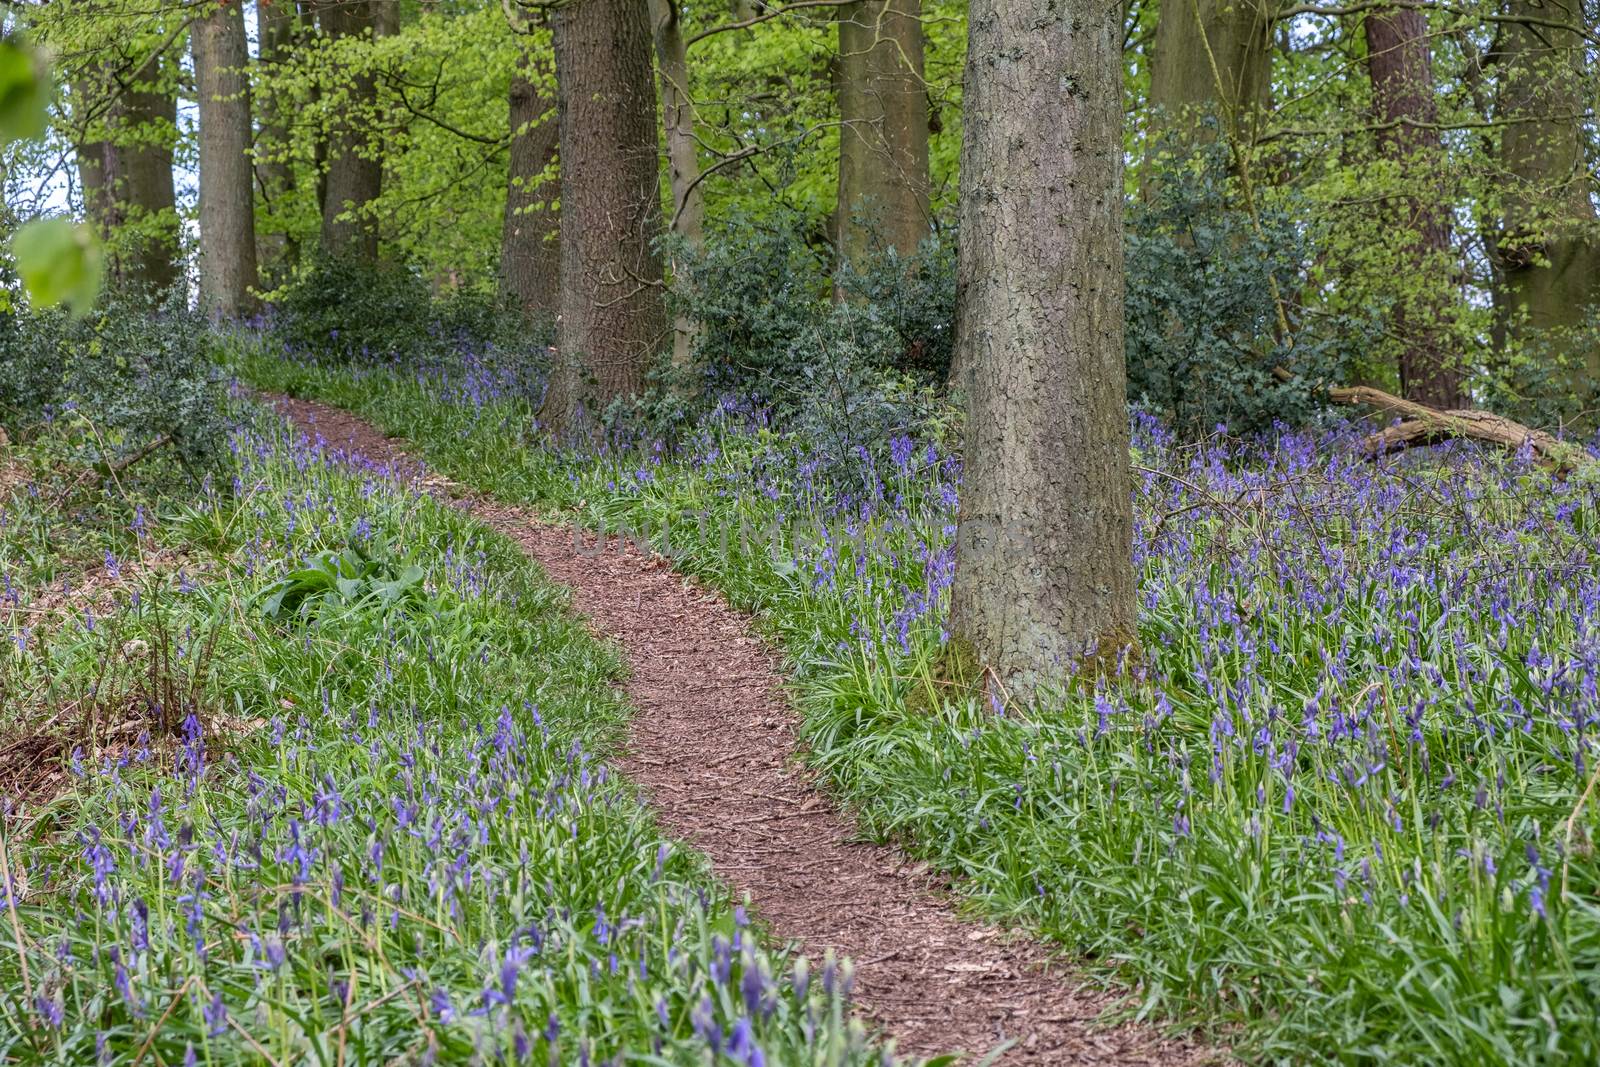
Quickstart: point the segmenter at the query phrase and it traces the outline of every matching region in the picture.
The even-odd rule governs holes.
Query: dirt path
[[[519,544],[556,581],[570,587],[577,610],[622,647],[631,670],[626,692],[637,712],[619,769],[639,785],[666,830],[700,849],[736,894],[747,894],[776,937],[794,940],[816,960],[829,948],[857,963],[856,1003],[908,1053],[920,1056],[963,1049],[974,1063],[1002,1043],[1012,1043],[999,1061],[1006,1064],[1097,1065],[1193,1064],[1223,1061],[1220,1053],[1137,1026],[1099,1027],[1094,1022],[1110,1000],[1077,984],[1071,971],[1040,946],[957,916],[946,896],[893,849],[853,841],[853,822],[834,808],[796,757],[795,714],[782,693],[780,664],[744,615],[672,570],[667,562],[616,541],[600,552],[591,536],[538,522],[523,511],[480,497],[463,497],[460,505]],[[447,480],[428,476],[397,441],[346,412],[311,402],[282,398],[278,408],[309,433],[427,487],[450,490]]]

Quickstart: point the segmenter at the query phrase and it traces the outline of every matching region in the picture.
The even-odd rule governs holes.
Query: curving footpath
[[[668,562],[615,538],[599,549],[593,535],[547,524],[523,510],[484,498],[427,471],[395,440],[344,410],[298,399],[273,397],[278,409],[305,432],[444,495],[516,543],[554,579],[570,588],[575,608],[621,647],[630,670],[625,690],[635,709],[627,749],[615,762],[657,810],[662,826],[700,850],[736,895],[749,894],[754,910],[776,936],[816,959],[829,949],[856,962],[856,1005],[894,1040],[900,1054],[921,1057],[959,1049],[974,1063],[1077,1065],[1177,1065],[1227,1062],[1227,1053],[1135,1023],[1106,1028],[1095,1021],[1115,999],[1075,979],[1070,963],[1046,947],[962,917],[932,878],[893,849],[857,841],[853,821],[833,807],[802,762],[778,659],[756,634],[749,618],[672,569]]]

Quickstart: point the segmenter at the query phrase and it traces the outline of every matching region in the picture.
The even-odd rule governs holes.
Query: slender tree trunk
[[[1271,0],[1171,0],[1159,9],[1151,61],[1149,102],[1155,114],[1153,133],[1171,130],[1186,138],[1203,136],[1195,121],[1211,112],[1235,144],[1248,144],[1254,140],[1256,124],[1266,102],[1270,84]]]
[[[348,100],[330,133],[322,215],[321,243],[325,252],[370,261],[377,261],[379,237],[377,224],[365,208],[381,194],[382,162],[368,134],[376,95],[374,75],[360,70],[349,74]],[[335,40],[372,34],[375,26],[374,0],[321,0],[318,9],[322,31]]]
[[[957,342],[970,369],[970,393],[950,625],[957,651],[992,670],[1007,692],[1024,699],[1059,687],[1078,669],[1135,641],[1135,584],[1132,566],[1132,505],[1123,338],[1124,317],[1121,28],[1116,7],[1085,0],[972,0],[961,167]]]
[[[689,93],[689,67],[677,0],[650,0],[661,92],[662,117],[668,153],[669,185],[672,196],[671,231],[693,250],[703,244],[704,209],[693,108]],[[689,366],[696,325],[686,315],[675,318],[673,333],[673,366],[683,368]],[[679,262],[671,263],[676,283],[683,284]]]
[[[260,121],[255,150],[255,178],[268,224],[257,240],[261,271],[266,285],[271,289],[286,282],[299,253],[297,245],[274,217],[287,206],[295,190],[295,171],[285,156],[288,144],[288,119],[278,101],[270,93],[253,100]],[[269,76],[292,57],[298,22],[293,0],[257,0],[257,30],[258,52],[262,69]]]
[[[1440,182],[1444,151],[1439,130],[1426,14],[1417,9],[1397,9],[1370,14],[1364,21],[1369,73],[1373,89],[1380,153],[1396,163],[1409,189],[1426,188],[1426,195],[1408,195],[1390,206],[1408,245],[1407,252],[1423,295],[1417,300],[1402,299],[1393,316],[1392,331],[1405,342],[1398,362],[1403,396],[1444,410],[1466,406],[1461,380],[1446,328],[1449,305],[1442,288],[1434,283],[1440,272],[1451,269],[1451,214]]]
[[[242,6],[236,1],[217,4],[191,26],[191,34],[199,116],[199,218],[200,228],[199,281],[200,309],[207,314],[232,319],[253,311],[257,272],[254,227],[254,193],[249,152],[252,132],[247,65],[249,61]]]
[[[1584,119],[1585,45],[1580,33],[1546,24],[1555,21],[1583,27],[1583,11],[1575,0],[1512,0],[1508,12],[1539,21],[1503,25],[1498,57],[1500,61],[1499,108],[1501,117],[1515,120],[1505,127],[1501,138],[1502,163],[1514,181],[1508,198],[1500,265],[1510,331],[1529,341],[1582,323],[1589,308],[1600,300],[1600,231],[1592,198],[1595,183],[1585,153]],[[1586,353],[1578,384],[1585,392],[1600,386],[1600,347]]]
[[[559,219],[555,204],[560,195],[560,177],[545,180],[544,174],[557,157],[559,126],[554,97],[539,87],[549,85],[548,72],[536,70],[528,77],[529,55],[525,52],[510,86],[510,127],[512,131],[507,202],[503,226],[500,281],[502,295],[534,320],[554,320],[558,310],[560,258]]]
[[[169,86],[160,57],[154,56],[136,73],[109,110],[103,172],[106,209],[106,230],[114,235],[110,274],[122,285],[151,294],[164,293],[180,279],[179,234],[172,166],[177,107],[175,86]]]
[[[554,11],[554,33],[563,183],[560,215],[561,289],[558,353],[542,414],[547,426],[559,434],[588,433],[609,402],[639,392],[648,363],[666,334],[661,263],[654,245],[661,231],[658,122],[652,74],[650,25],[647,0],[572,0]]]
[[[924,46],[920,0],[859,0],[840,10],[837,91],[841,125],[838,188],[835,224],[842,259],[854,260],[876,247],[895,249],[901,257],[914,255],[930,227],[928,98],[924,72]]]
[[[86,75],[72,80],[70,102],[72,115],[75,157],[80,190],[86,219],[104,239],[107,213],[106,166],[107,144],[93,132],[97,124],[94,110],[106,90]]]

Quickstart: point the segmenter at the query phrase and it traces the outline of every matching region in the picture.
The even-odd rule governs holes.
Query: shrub
[[[1127,228],[1126,347],[1130,402],[1160,417],[1185,434],[1207,433],[1220,423],[1237,433],[1265,430],[1277,421],[1302,425],[1323,409],[1326,388],[1341,381],[1349,364],[1372,334],[1367,325],[1342,316],[1307,316],[1295,297],[1308,286],[1307,266],[1313,258],[1289,211],[1275,210],[1252,215],[1240,205],[1238,189],[1228,173],[1229,149],[1220,139],[1163,168],[1153,179],[1154,197],[1130,209]],[[1293,372],[1290,381],[1279,381],[1272,372],[1280,366]]]
[[[659,379],[670,386],[648,404],[650,413],[680,424],[692,420],[729,395],[773,407],[789,424],[847,452],[858,448],[878,451],[892,434],[920,427],[938,406],[932,387],[943,382],[950,361],[954,295],[954,248],[932,239],[910,260],[885,251],[830,276],[830,250],[809,247],[799,215],[779,213],[760,221],[737,215],[699,250],[676,249],[674,259],[683,264],[674,308],[697,325],[693,370],[665,372]],[[835,286],[846,299],[833,300]]]
[[[225,375],[212,359],[207,325],[178,302],[155,307],[136,295],[113,294],[91,313],[76,319],[59,310],[18,312],[10,329],[0,332],[0,422],[21,436],[51,422],[63,426],[77,456],[98,463],[115,463],[169,442],[182,465],[197,479],[215,466],[226,453],[229,422]]]
[[[290,347],[317,355],[385,361],[397,355],[412,355],[430,340],[431,300],[426,282],[408,268],[386,263],[375,264],[354,257],[318,256],[305,275],[289,286],[273,309],[273,326]]]

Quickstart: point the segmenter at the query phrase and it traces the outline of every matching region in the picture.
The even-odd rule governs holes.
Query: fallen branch
[[[1403,420],[1371,435],[1364,442],[1368,451],[1377,454],[1412,446],[1429,444],[1453,437],[1464,437],[1516,450],[1527,446],[1539,461],[1563,474],[1594,461],[1594,457],[1581,447],[1497,414],[1479,409],[1438,410],[1368,386],[1332,388],[1328,395],[1334,403],[1350,406],[1363,406],[1400,416]]]
[[[1439,410],[1367,385],[1329,388],[1328,399],[1338,405],[1369,408],[1397,416],[1402,420],[1368,436],[1363,445],[1372,456],[1407,447],[1430,444],[1458,436],[1516,450],[1527,446],[1537,460],[1562,475],[1595,462],[1595,457],[1582,447],[1500,415],[1480,409]],[[1282,367],[1273,369],[1275,379],[1289,381],[1292,375]]]

